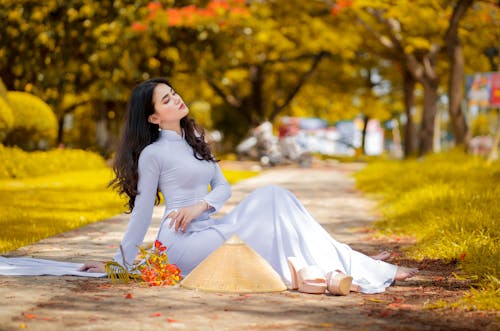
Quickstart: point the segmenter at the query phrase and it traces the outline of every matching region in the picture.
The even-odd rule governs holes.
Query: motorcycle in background
[[[265,121],[258,126],[251,130],[251,134],[237,145],[236,151],[240,159],[248,158],[259,161],[262,166],[273,166],[283,164],[297,163],[301,167],[310,167],[312,163],[312,154],[301,147],[292,135],[284,135],[279,138],[273,134],[273,128],[271,122]]]

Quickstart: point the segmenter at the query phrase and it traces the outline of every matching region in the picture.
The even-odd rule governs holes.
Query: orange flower
[[[132,25],[132,29],[136,31],[142,32],[147,30],[147,26],[142,23],[138,22],[134,22]]]
[[[147,8],[151,11],[156,11],[162,8],[162,4],[161,3],[157,1],[152,1],[154,2],[150,2],[147,6]]]
[[[167,254],[165,252],[166,248],[159,240],[155,241],[153,249],[149,251],[141,248],[141,258],[145,261],[143,265],[139,266],[137,269],[140,273],[143,281],[151,286],[172,285],[180,281],[181,277],[180,275],[181,271],[177,266],[169,263]]]

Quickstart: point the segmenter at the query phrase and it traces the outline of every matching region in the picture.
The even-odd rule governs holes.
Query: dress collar
[[[184,135],[185,137],[184,131],[182,131],[182,135],[179,135],[176,131],[170,130],[161,129],[160,131],[160,135],[161,139],[164,139],[170,141],[180,141],[184,140]]]

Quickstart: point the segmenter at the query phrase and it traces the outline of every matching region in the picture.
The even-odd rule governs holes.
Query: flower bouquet
[[[153,247],[150,249],[139,247],[141,259],[139,263],[133,266],[129,269],[125,268],[121,265],[114,261],[107,262],[105,265],[107,276],[113,280],[119,279],[125,282],[135,280],[152,286],[173,285],[179,282],[181,278],[181,270],[174,264],[170,264],[166,252],[166,248],[160,241],[156,240]]]

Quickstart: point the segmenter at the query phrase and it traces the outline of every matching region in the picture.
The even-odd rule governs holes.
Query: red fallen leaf
[[[49,317],[38,317],[38,319],[48,321],[53,321],[56,319]]]
[[[132,299],[132,294],[131,293],[127,293],[125,296],[125,299]]]
[[[404,302],[404,299],[402,298],[393,297],[392,299],[393,301],[391,302],[395,303],[399,303]]]
[[[24,316],[29,319],[34,319],[38,317],[35,315],[35,314],[25,313]]]
[[[241,301],[245,300],[250,297],[248,294],[240,294],[239,297],[237,297],[231,300],[236,301]]]
[[[160,312],[157,312],[153,313],[149,316],[152,317],[158,317],[162,316],[162,313]]]
[[[388,317],[392,315],[392,312],[389,310],[383,310],[383,312],[382,310],[378,316],[383,318]]]
[[[174,323],[179,322],[177,320],[169,318],[167,318],[167,322],[170,323]]]
[[[401,303],[392,303],[387,306],[391,308],[407,309],[411,309],[413,306],[409,304]]]

